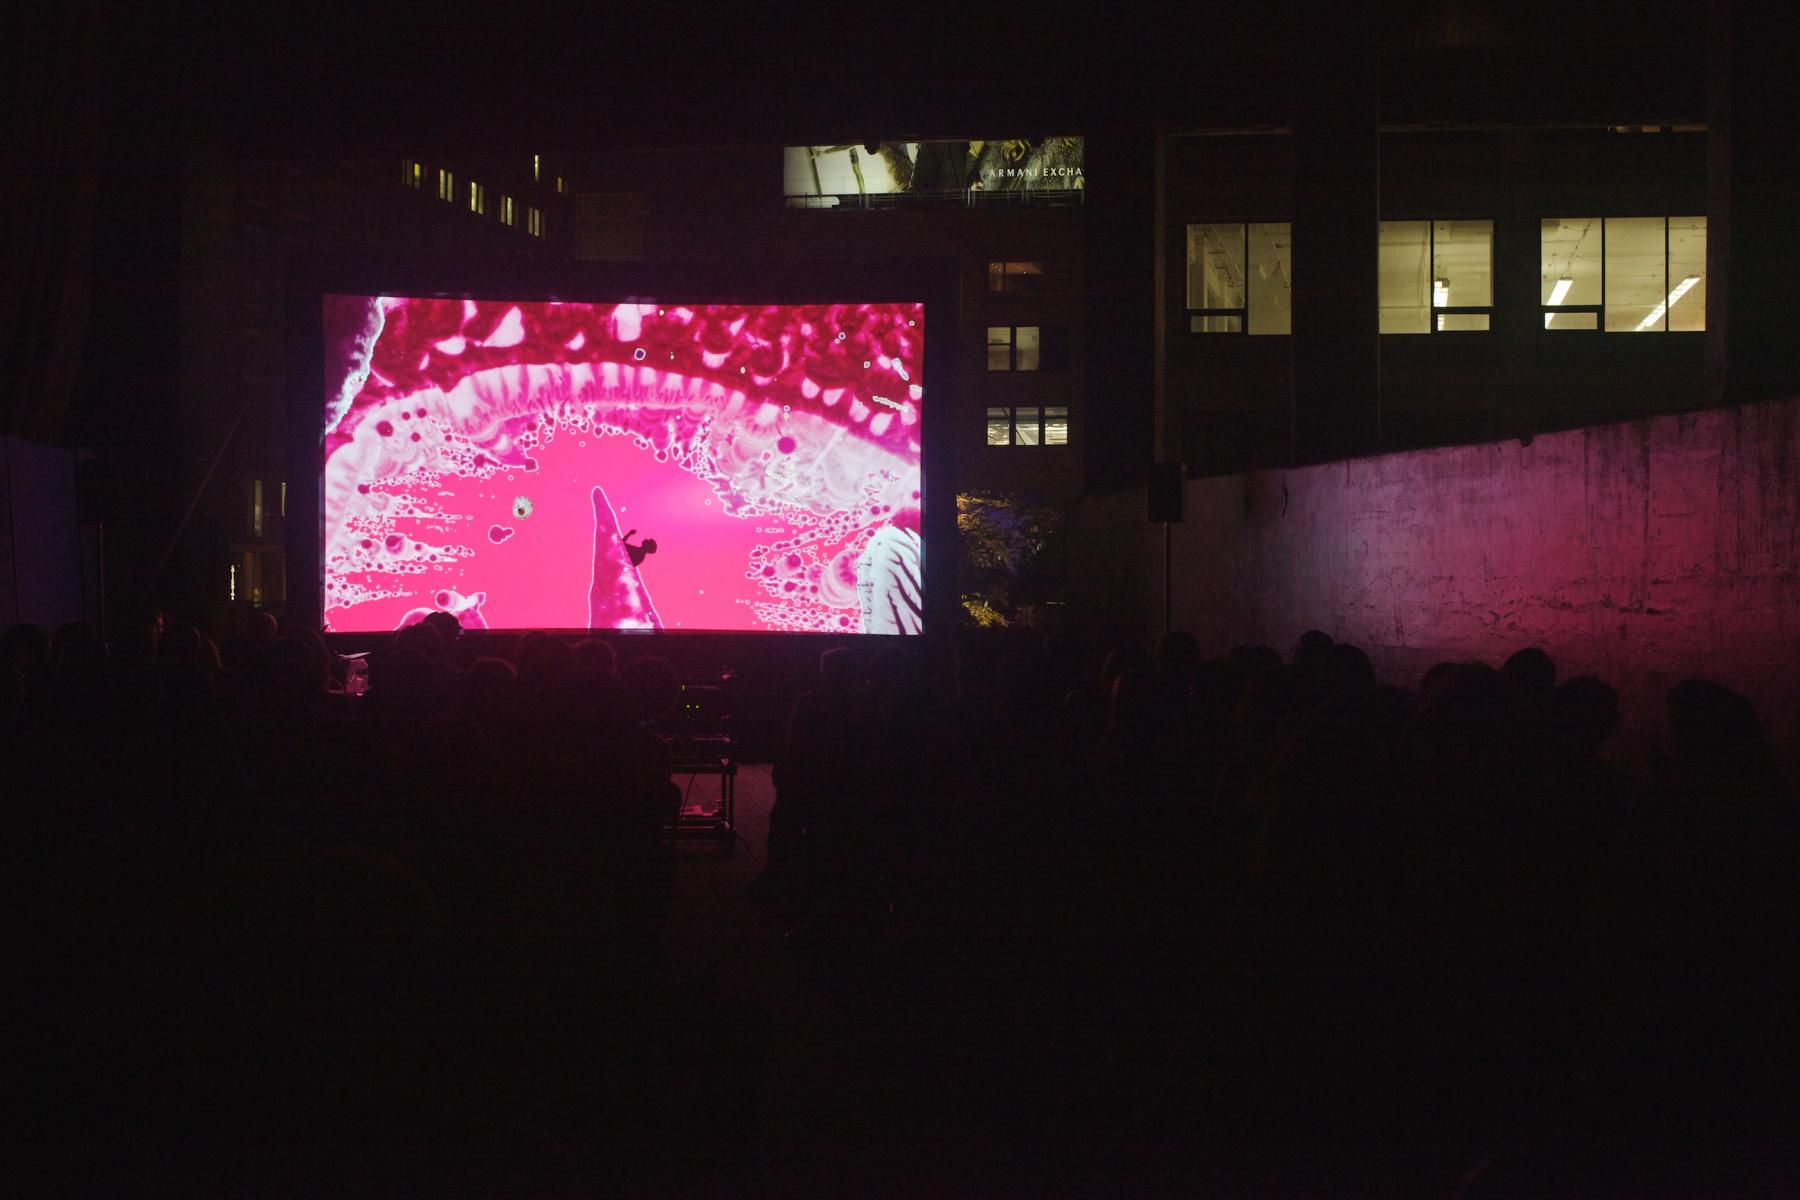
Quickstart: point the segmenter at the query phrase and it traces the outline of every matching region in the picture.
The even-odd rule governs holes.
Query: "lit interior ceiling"
[[[1558,279],[1568,278],[1574,281],[1566,303],[1593,303],[1598,301],[1575,300],[1574,296],[1587,294],[1592,289],[1597,297],[1601,268],[1601,234],[1599,218],[1545,219],[1541,229],[1541,251],[1543,259],[1542,293],[1547,296]]]

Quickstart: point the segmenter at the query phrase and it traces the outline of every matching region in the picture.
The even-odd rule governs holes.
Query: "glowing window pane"
[[[1003,446],[1011,444],[1011,424],[1009,409],[989,407],[987,411],[986,424],[986,444],[990,446]]]
[[[1039,293],[1047,290],[1048,277],[1046,263],[1042,260],[1008,261],[1005,265],[1005,290],[1011,292]]]
[[[1246,302],[1246,277],[1244,235],[1245,227],[1242,223],[1189,225],[1187,229],[1187,308],[1194,309],[1243,308]]]
[[[1379,223],[1378,258],[1379,332],[1384,333],[1428,333],[1432,291],[1430,244],[1430,223],[1426,221],[1384,221]]]
[[[1049,407],[1044,410],[1044,433],[1043,444],[1048,445],[1066,445],[1068,441],[1068,407]]]
[[[1668,223],[1668,276],[1672,300],[1667,309],[1669,331],[1698,332],[1705,329],[1706,289],[1706,217],[1670,217]]]
[[[1493,222],[1489,220],[1433,221],[1432,242],[1434,307],[1488,307],[1492,305],[1492,252]]]
[[[1040,327],[1022,326],[1016,328],[1014,336],[1015,369],[1019,371],[1035,371],[1040,369],[1042,340]]]
[[[1014,445],[1039,445],[1041,440],[1040,429],[1042,410],[1035,407],[1017,409],[1014,424]]]
[[[1190,316],[1190,331],[1202,333],[1239,333],[1243,327],[1243,317],[1235,314],[1210,314]]]
[[[1005,273],[1006,263],[999,261],[990,261],[987,265],[987,287],[990,292],[1001,292],[1005,290]]]
[[[1247,227],[1248,252],[1247,292],[1249,335],[1289,335],[1292,329],[1291,284],[1292,235],[1290,222],[1253,223]]]
[[[1540,303],[1547,305],[1572,306],[1597,305],[1601,304],[1601,221],[1596,218],[1550,218],[1540,222]]]
[[[987,330],[986,342],[987,346],[987,368],[991,371],[1007,371],[1012,369],[1012,329],[1008,326],[989,326]]]
[[[1664,315],[1658,311],[1666,299],[1669,284],[1665,248],[1665,222],[1663,218],[1608,218],[1605,223],[1605,330],[1621,332],[1657,332],[1664,328]]]

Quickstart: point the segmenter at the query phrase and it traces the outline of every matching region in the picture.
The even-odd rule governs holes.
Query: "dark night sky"
[[[576,13],[556,6],[505,4],[473,11],[388,5],[336,19],[311,6],[256,10],[176,30],[133,15],[110,28],[123,63],[140,69],[163,57],[189,91],[225,100],[233,142],[252,155],[512,151],[524,141],[564,153],[667,142],[773,142],[847,137],[993,133],[998,128],[1080,129],[1154,112],[1229,122],[1281,110],[1294,73],[1313,55],[1338,55],[1357,31],[1401,65],[1394,82],[1403,96],[1415,73],[1422,104],[1480,108],[1485,99],[1467,94],[1469,78],[1499,80],[1523,106],[1606,98],[1606,78],[1656,78],[1676,109],[1698,102],[1705,7],[1676,0],[1567,6],[1529,0],[1501,5],[1477,0],[1397,0],[1324,23],[1304,5],[1208,3],[1129,13],[1109,5],[1074,15],[1018,6],[999,12],[894,6],[814,6],[721,12],[702,5],[591,6]],[[1439,64],[1431,71],[1405,61],[1421,52]]]

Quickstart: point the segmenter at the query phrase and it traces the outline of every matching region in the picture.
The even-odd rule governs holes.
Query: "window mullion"
[[[1436,219],[1431,219],[1426,221],[1427,227],[1427,261],[1428,333],[1435,335],[1439,330],[1438,310],[1436,301],[1437,271],[1435,252],[1435,233]]]
[[[1249,327],[1250,267],[1249,244],[1249,234],[1250,222],[1246,221],[1242,225],[1242,261],[1244,273],[1242,284],[1243,312],[1240,329],[1244,335],[1248,335]]]
[[[1663,316],[1662,333],[1670,330],[1671,318],[1669,298],[1671,290],[1671,281],[1669,265],[1670,250],[1669,239],[1669,219],[1666,215],[1663,219],[1664,231],[1664,284],[1662,292]]]

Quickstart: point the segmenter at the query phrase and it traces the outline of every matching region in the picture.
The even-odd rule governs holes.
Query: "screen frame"
[[[286,428],[289,518],[285,530],[289,621],[322,631],[325,583],[323,477],[325,382],[323,302],[326,295],[386,295],[524,302],[735,304],[872,303],[917,302],[924,306],[926,325],[921,460],[922,587],[925,624],[921,635],[796,633],[732,630],[546,630],[558,635],[651,637],[661,639],[771,638],[820,644],[911,643],[948,637],[957,625],[954,435],[958,422],[954,379],[961,338],[959,263],[798,261],[777,263],[551,264],[527,260],[472,262],[440,258],[301,256],[291,260],[288,293]],[[390,633],[327,633],[334,646],[375,646],[392,637]]]

